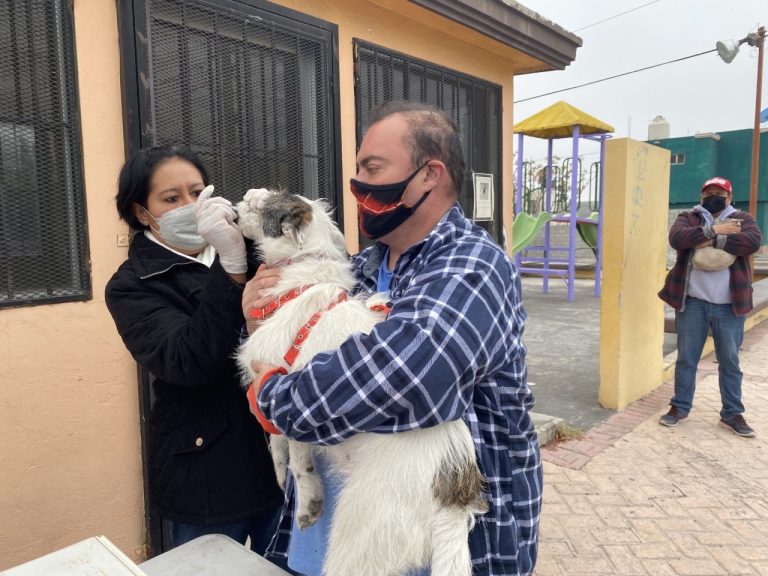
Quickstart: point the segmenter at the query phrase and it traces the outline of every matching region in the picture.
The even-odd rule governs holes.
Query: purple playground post
[[[603,218],[604,211],[603,207],[604,197],[605,149],[606,141],[608,136],[604,134],[600,136],[600,159],[599,182],[598,211],[598,223],[597,250],[595,272],[594,296],[599,297],[601,294],[601,284],[603,251]]]
[[[574,125],[573,130],[571,176],[571,188],[570,207],[569,230],[568,263],[568,294],[567,298],[570,303],[575,300],[575,262],[577,213],[578,199],[579,194],[578,185],[578,180],[580,168],[578,163],[579,159],[578,155],[580,134],[580,125]]]
[[[550,223],[546,222],[544,229],[544,235],[543,268],[542,272],[543,276],[543,293],[549,293],[549,283],[550,271],[549,260],[551,253],[551,236]],[[546,182],[544,210],[551,212],[552,167],[553,151],[553,141],[550,137],[548,140],[548,147],[546,173]]]
[[[522,211],[523,185],[523,145],[524,134],[519,132],[518,137],[517,166],[516,185],[515,216]],[[522,250],[515,255],[515,262],[519,273],[522,263]],[[511,242],[515,242],[513,238]]]

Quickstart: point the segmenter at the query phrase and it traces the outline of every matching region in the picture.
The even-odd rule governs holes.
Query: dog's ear
[[[290,237],[293,242],[299,249],[303,249],[303,243],[307,230],[309,224],[312,220],[312,213],[310,207],[302,203],[302,205],[296,205],[292,207],[289,212],[285,214],[281,221],[281,227],[283,235]]]
[[[334,226],[331,233],[332,237],[333,244],[337,247],[340,252],[346,255],[347,253],[346,240],[343,234]]]

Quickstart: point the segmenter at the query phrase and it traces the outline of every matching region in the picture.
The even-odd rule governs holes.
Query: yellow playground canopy
[[[513,126],[513,132],[539,138],[551,139],[572,137],[574,126],[579,125],[579,135],[613,133],[615,128],[563,101],[559,101]]]

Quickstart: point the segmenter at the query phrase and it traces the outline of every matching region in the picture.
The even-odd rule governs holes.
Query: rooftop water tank
[[[648,140],[651,141],[655,140],[666,139],[670,137],[670,125],[664,117],[659,115],[654,118],[649,124],[648,129]]]

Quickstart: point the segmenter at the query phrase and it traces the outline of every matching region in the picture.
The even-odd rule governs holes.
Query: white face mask
[[[181,250],[190,251],[201,250],[206,247],[208,243],[197,231],[197,222],[193,203],[166,212],[157,219],[144,209],[157,224],[159,230],[152,229],[158,234],[172,247]]]

